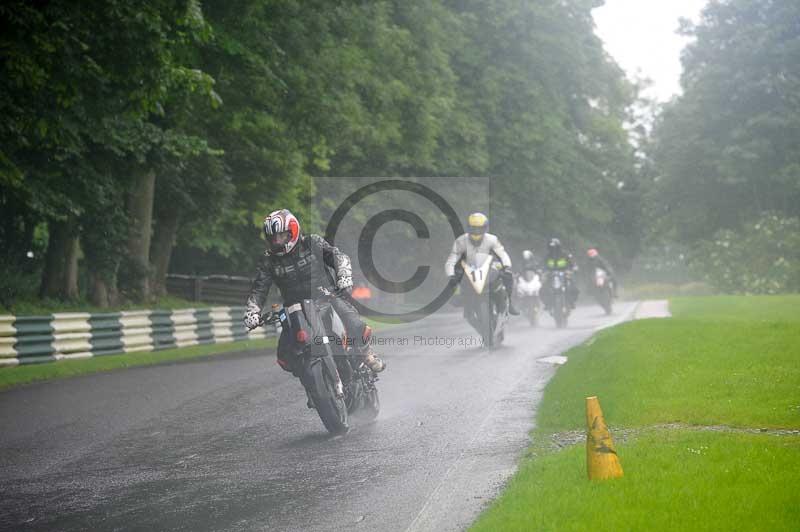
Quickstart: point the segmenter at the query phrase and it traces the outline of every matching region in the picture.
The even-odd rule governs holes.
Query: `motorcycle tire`
[[[612,294],[610,289],[605,289],[602,294],[602,306],[606,314],[607,315],[611,315],[613,310],[612,305]]]
[[[334,380],[328,373],[322,360],[311,365],[309,378],[311,383],[313,400],[318,414],[326,429],[333,435],[345,434],[349,429],[349,419],[346,405],[344,399],[336,397]]]
[[[491,307],[491,302],[488,297],[481,297],[477,304],[476,313],[477,322],[479,325],[479,332],[482,338],[484,347],[491,348],[494,344],[494,331]]]
[[[554,295],[553,302],[553,316],[555,320],[557,328],[565,328],[567,324],[567,313],[566,302],[564,293],[559,293]]]
[[[363,401],[363,405],[359,412],[359,417],[366,421],[372,421],[377,417],[380,411],[380,400],[377,388],[372,388],[374,389],[365,392],[362,399]]]
[[[533,327],[537,327],[538,325],[539,314],[539,310],[538,306],[534,303],[530,303],[529,308],[526,313],[528,318],[529,324]]]

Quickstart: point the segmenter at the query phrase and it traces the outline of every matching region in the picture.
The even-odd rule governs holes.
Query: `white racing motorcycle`
[[[539,293],[542,286],[540,275],[535,270],[525,270],[517,277],[516,290],[520,304],[519,306],[521,314],[527,317],[531,326],[537,326],[541,307],[541,303]]]
[[[509,318],[507,293],[501,277],[503,266],[492,254],[478,253],[471,265],[464,260],[460,262],[463,272],[462,291],[466,319],[482,337],[483,345],[487,347],[492,347],[500,344],[504,338],[504,328]]]

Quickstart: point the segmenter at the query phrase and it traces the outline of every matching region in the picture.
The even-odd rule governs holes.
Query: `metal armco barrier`
[[[204,302],[209,304],[230,305],[241,305],[246,301],[251,291],[253,280],[249,278],[224,275],[194,276],[175,274],[168,274],[166,280],[166,289],[169,294],[191,301]],[[277,289],[272,289],[264,306],[268,309],[271,303],[280,303],[279,293]]]
[[[87,358],[103,355],[156,350],[204,344],[222,343],[240,340],[265,338],[274,334],[274,328],[259,328],[247,334],[242,322],[244,307],[215,307],[203,309],[123,311],[112,313],[59,313],[46,316],[0,316],[0,367],[65,360]]]

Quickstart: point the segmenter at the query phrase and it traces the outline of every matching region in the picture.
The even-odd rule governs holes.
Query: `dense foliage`
[[[601,245],[618,258],[630,258],[639,246],[639,188],[633,150],[623,127],[634,92],[595,36],[591,14],[598,0],[438,0],[384,0],[369,2],[342,0],[232,0],[228,2],[91,0],[77,4],[66,0],[36,3],[17,0],[0,5],[0,110],[5,117],[0,127],[0,236],[8,272],[40,272],[42,295],[73,299],[87,293],[98,306],[120,299],[143,300],[163,290],[166,271],[249,273],[260,248],[258,222],[265,213],[282,205],[297,211],[309,227],[320,228],[323,221],[314,206],[316,176],[493,176],[493,228],[515,247],[541,246],[544,237],[556,234],[574,246]]]
[[[692,248],[693,263],[722,290],[742,292],[767,292],[798,289],[800,282],[800,257],[789,249],[791,239],[796,241],[797,219],[800,214],[800,30],[800,3],[793,0],[727,0],[710,2],[697,26],[687,24],[683,31],[696,39],[684,52],[683,95],[666,108],[656,129],[653,153],[659,175],[652,194],[652,211],[656,214],[662,234]]]
[[[695,248],[691,260],[697,275],[707,280],[725,293],[742,293],[773,294],[787,292],[800,292],[800,218],[783,218],[774,214],[767,214],[735,232],[728,229],[723,229],[714,234],[713,238],[702,242]]]

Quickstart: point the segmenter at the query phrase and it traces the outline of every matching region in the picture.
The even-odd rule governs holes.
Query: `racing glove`
[[[338,278],[336,282],[336,286],[337,290],[344,291],[350,291],[353,287],[353,283],[352,276],[348,275],[343,275]]]
[[[249,331],[254,329],[260,325],[261,321],[261,317],[259,312],[254,310],[250,310],[245,313],[243,320],[245,328]]]

